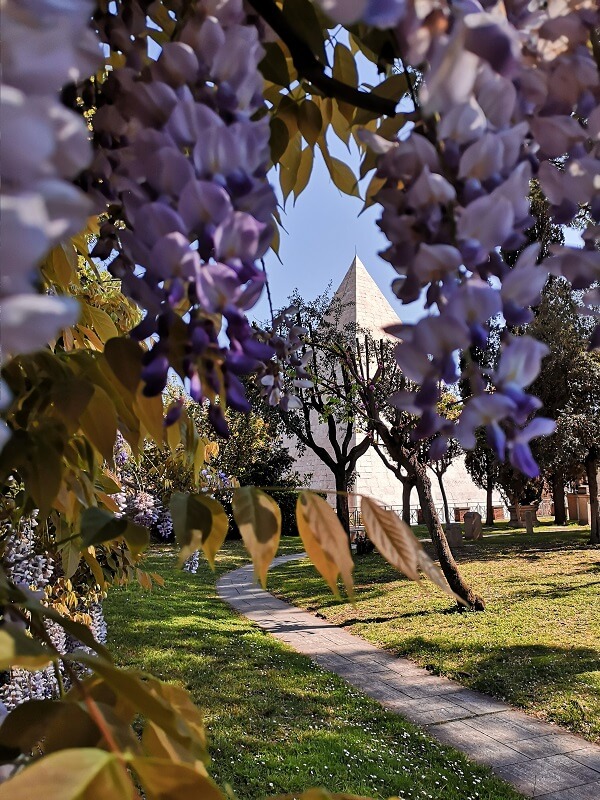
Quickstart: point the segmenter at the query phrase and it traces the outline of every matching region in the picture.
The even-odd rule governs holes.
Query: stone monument
[[[465,539],[477,540],[482,538],[482,516],[477,512],[468,512],[464,514],[465,532]]]

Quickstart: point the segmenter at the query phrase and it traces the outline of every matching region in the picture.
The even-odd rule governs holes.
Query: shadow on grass
[[[112,591],[105,605],[112,649],[119,664],[149,671],[162,678],[185,685],[195,701],[205,712],[213,761],[209,770],[220,784],[230,783],[239,800],[286,792],[298,794],[309,786],[327,786],[337,791],[383,798],[406,792],[431,797],[442,784],[445,798],[456,800],[469,796],[472,786],[477,785],[482,800],[519,797],[482,768],[431,741],[400,718],[385,711],[373,701],[358,694],[338,677],[324,672],[235,613],[216,596],[215,578],[202,563],[198,576],[175,571],[165,558],[149,558],[145,567],[159,571],[167,579],[165,588],[147,592],[134,585]],[[228,566],[219,566],[219,572],[240,565],[231,557]]]
[[[591,647],[567,647],[536,645],[487,646],[484,653],[475,646],[456,641],[441,643],[437,638],[434,642],[423,635],[402,640],[402,647],[395,651],[402,656],[409,657],[426,652],[434,656],[438,663],[452,663],[454,655],[461,654],[461,671],[454,673],[456,677],[468,677],[470,687],[496,696],[523,707],[530,707],[533,700],[537,706],[558,693],[568,697],[573,695],[578,680],[600,670],[599,652]],[[591,721],[600,734],[600,686],[597,692],[591,692],[594,709],[590,709]],[[452,669],[446,669],[444,673],[453,678]]]

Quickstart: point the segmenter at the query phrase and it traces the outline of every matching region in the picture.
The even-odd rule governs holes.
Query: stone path
[[[248,566],[228,573],[218,580],[217,589],[221,598],[259,626],[310,658],[324,669],[334,672],[388,709],[421,726],[442,743],[453,746],[478,762],[490,766],[495,773],[525,795],[546,800],[600,800],[600,748],[558,727],[535,719],[491,697],[465,688],[449,679],[432,675],[407,659],[396,657],[372,645],[361,638],[278,599],[254,584],[252,567]],[[274,564],[305,558],[304,553],[275,558]]]

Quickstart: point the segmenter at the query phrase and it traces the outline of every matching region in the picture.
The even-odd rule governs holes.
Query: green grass
[[[175,570],[173,551],[166,548],[151,553],[146,567],[165,576],[166,588],[147,592],[136,586],[112,590],[105,604],[111,647],[119,664],[143,669],[186,687],[205,713],[212,757],[211,773],[220,785],[230,784],[239,800],[299,790],[314,786],[376,797],[443,798],[447,800],[516,800],[521,796],[482,767],[473,764],[457,752],[433,742],[427,736],[332,675],[324,671],[233,612],[215,596],[214,575],[203,565],[196,576]],[[221,572],[242,564],[242,550],[238,543],[227,543],[217,571]],[[298,539],[286,541],[281,552],[297,552]]]
[[[501,698],[538,716],[558,723],[595,741],[600,740],[600,551],[585,546],[589,534],[575,528],[550,532],[542,525],[539,533],[491,536],[476,543],[467,542],[457,558],[464,578],[487,600],[485,613],[453,613],[447,598],[434,589],[424,592],[399,575],[376,554],[356,558],[357,604],[337,603],[308,562],[295,562],[275,569],[270,577],[270,589],[294,604],[309,609],[392,652],[407,656],[432,672],[452,677],[465,685]]]
[[[540,517],[538,522],[533,529],[535,534],[553,532],[582,532],[587,530],[589,534],[589,528],[576,522],[570,521],[564,526],[555,526],[552,518]],[[483,525],[483,535],[510,534],[516,534],[523,535],[525,532],[524,527],[516,528],[511,525],[508,520],[496,521],[492,527]],[[418,538],[429,538],[429,533],[425,524],[411,526],[413,531]]]

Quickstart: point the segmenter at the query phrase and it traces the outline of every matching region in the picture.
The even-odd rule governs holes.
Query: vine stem
[[[378,114],[392,117],[396,115],[396,101],[380,97],[374,94],[361,91],[326,74],[324,65],[317,59],[312,50],[289,23],[280,8],[271,0],[248,0],[248,3],[256,12],[276,33],[289,49],[295,67],[299,75],[311,83],[327,97],[332,97],[355,106]]]

